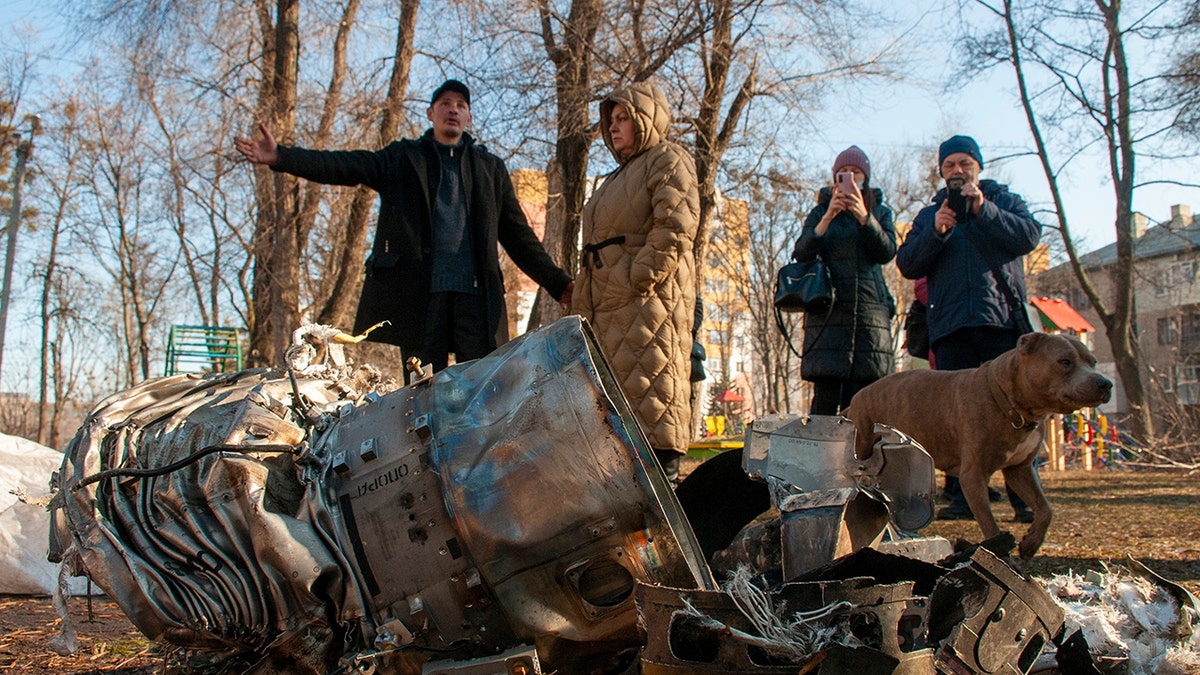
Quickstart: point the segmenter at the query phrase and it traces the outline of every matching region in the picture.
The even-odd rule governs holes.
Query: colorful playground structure
[[[1120,461],[1132,460],[1136,457],[1134,440],[1106,415],[1095,409],[1085,409],[1069,415],[1053,415],[1048,419],[1044,429],[1044,450],[1047,461],[1041,468],[1046,471],[1062,471],[1072,467],[1090,471],[1097,468],[1110,468]],[[744,427],[736,420],[729,424],[723,415],[705,417],[705,436],[689,445],[689,456],[703,460],[728,449],[742,447]]]
[[[1049,460],[1044,470],[1061,471],[1071,466],[1090,471],[1098,466],[1111,467],[1118,461],[1133,459],[1135,443],[1131,437],[1123,431],[1104,414],[1095,409],[1085,409],[1072,414],[1051,416],[1047,422],[1045,433],[1045,445]]]

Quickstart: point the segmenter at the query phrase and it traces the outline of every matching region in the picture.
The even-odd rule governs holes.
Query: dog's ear
[[[1065,335],[1072,346],[1078,354],[1081,360],[1093,367],[1095,367],[1097,360],[1094,355],[1086,345],[1080,340],[1073,336]]]
[[[1037,332],[1023,334],[1019,339],[1017,348],[1021,354],[1028,354],[1032,353],[1045,343],[1045,341],[1054,337],[1049,334]]]

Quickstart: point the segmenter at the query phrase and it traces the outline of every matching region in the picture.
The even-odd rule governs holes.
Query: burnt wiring
[[[261,453],[291,454],[297,451],[297,446],[282,444],[244,445],[224,444],[214,444],[201,449],[179,460],[165,466],[153,468],[119,468],[102,471],[88,476],[71,486],[71,491],[75,492],[85,486],[111,478],[124,477],[134,477],[141,478],[161,476],[176,471],[189,465],[208,455],[220,452],[233,452],[246,454]]]
[[[444,647],[435,647],[413,644],[396,646],[390,648],[361,653],[345,657],[340,666],[328,675],[368,675],[376,672],[375,661],[388,655],[407,651],[415,651],[436,654],[453,654],[467,644],[467,640],[457,640]]]

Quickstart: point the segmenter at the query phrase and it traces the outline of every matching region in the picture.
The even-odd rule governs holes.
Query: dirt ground
[[[1172,473],[1099,470],[1092,472],[1073,471],[1041,474],[1056,517],[1043,548],[1026,569],[1031,575],[1045,577],[1070,570],[1077,572],[1100,568],[1104,562],[1119,562],[1132,555],[1164,577],[1178,582],[1200,596],[1200,476]],[[0,597],[0,673],[118,673],[124,675],[147,675],[161,671],[163,662],[158,646],[144,638],[123,615],[117,605],[105,598],[93,598],[93,620],[89,622],[85,598],[71,598],[69,608],[78,632],[79,651],[71,656],[59,656],[48,643],[59,632],[59,622],[48,597]],[[976,541],[981,537],[974,521],[937,521],[924,533]],[[1025,526],[1011,521],[1011,507],[998,503],[994,507],[1000,521],[1019,536]]]

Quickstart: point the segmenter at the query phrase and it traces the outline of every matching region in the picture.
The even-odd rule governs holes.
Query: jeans
[[[487,302],[485,295],[450,292],[430,292],[423,344],[412,354],[404,354],[405,357],[416,356],[426,364],[432,364],[435,372],[447,367],[449,353],[455,353],[457,363],[484,357],[493,350],[486,326]]]

